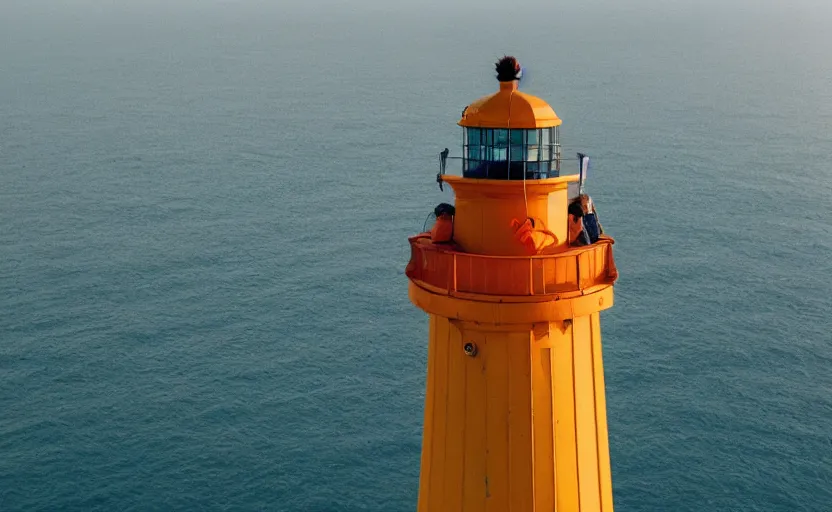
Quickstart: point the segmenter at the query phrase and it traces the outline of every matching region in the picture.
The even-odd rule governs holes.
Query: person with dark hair
[[[591,242],[583,223],[584,211],[581,205],[580,196],[568,204],[568,241],[571,246],[580,246],[589,245]]]
[[[431,230],[431,241],[434,243],[450,243],[453,239],[453,218],[455,214],[455,207],[447,203],[441,203],[435,207],[434,214],[436,218],[436,222]]]

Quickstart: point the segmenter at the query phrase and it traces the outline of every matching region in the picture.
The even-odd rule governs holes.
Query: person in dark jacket
[[[582,209],[584,213],[583,220],[583,224],[591,243],[596,243],[603,233],[603,229],[598,220],[592,199],[587,194],[581,194],[579,197]]]

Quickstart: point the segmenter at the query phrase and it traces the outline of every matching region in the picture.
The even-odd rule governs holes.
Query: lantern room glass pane
[[[508,130],[502,129],[494,130],[494,146],[508,146]]]
[[[551,160],[553,154],[552,149],[552,128],[546,128],[541,130],[541,141],[540,161],[547,161]]]
[[[541,129],[541,136],[542,134],[541,143],[543,145],[548,145],[552,143],[552,130],[551,128]]]

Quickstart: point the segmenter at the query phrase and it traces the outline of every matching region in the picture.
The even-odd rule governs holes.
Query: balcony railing
[[[612,238],[604,237],[594,244],[577,248],[573,248],[557,254],[529,256],[492,256],[457,252],[447,246],[432,244],[427,235],[419,235],[410,238],[411,258],[405,274],[416,284],[435,293],[451,295],[462,294],[476,294],[498,296],[577,295],[595,286],[612,284],[618,278],[612,255]]]
[[[464,177],[487,179],[517,180],[528,179],[542,179],[559,177],[561,173],[561,163],[564,159],[556,157],[546,161],[505,161],[473,160],[460,157],[447,156],[440,159],[440,174],[446,174]]]

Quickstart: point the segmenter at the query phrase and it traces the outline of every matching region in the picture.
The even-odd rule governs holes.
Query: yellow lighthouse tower
[[[454,222],[451,241],[437,230],[411,237],[411,258],[406,271],[411,301],[429,314],[428,368],[418,505],[418,511],[609,512],[613,510],[599,312],[613,306],[613,283],[617,276],[612,258],[612,239],[604,235],[583,246],[569,234],[580,221],[569,205],[569,184],[578,181],[578,175],[561,175],[560,120],[547,102],[518,90],[519,65],[509,56],[497,63],[499,90],[467,106],[458,124],[463,127],[462,176],[444,174],[446,150],[439,181],[454,188],[456,202],[440,214],[442,222]]]

